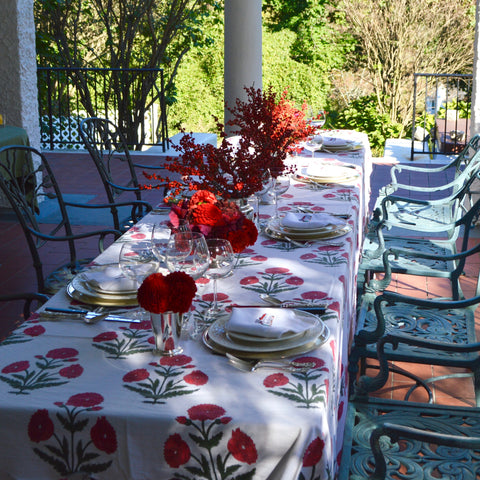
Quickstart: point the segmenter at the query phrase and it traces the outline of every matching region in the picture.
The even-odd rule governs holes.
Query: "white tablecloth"
[[[259,298],[258,293],[269,293],[281,299],[309,300],[329,306],[324,319],[331,335],[321,347],[300,356],[314,362],[316,367],[306,373],[259,370],[253,374],[232,369],[225,357],[212,354],[199,339],[183,338],[184,352],[177,357],[156,357],[151,352],[153,338],[149,323],[133,324],[102,322],[92,326],[66,316],[57,321],[47,321],[34,315],[0,345],[0,478],[31,479],[78,478],[71,473],[87,472],[95,479],[133,480],[210,478],[215,479],[251,478],[256,479],[329,479],[334,477],[338,465],[347,399],[347,353],[355,312],[355,278],[369,192],[370,152],[365,136],[354,132],[341,132],[365,143],[362,150],[335,155],[317,153],[314,161],[321,157],[351,164],[362,174],[349,186],[316,190],[296,181],[279,201],[280,212],[295,211],[298,205],[332,213],[350,214],[351,232],[334,242],[340,247],[319,242],[308,248],[300,248],[261,235],[255,245],[241,254],[233,276],[218,281],[221,305],[265,305]],[[99,265],[117,261],[121,241],[133,235],[140,237],[161,217],[152,214],[97,259]],[[193,315],[197,318],[212,302],[211,283],[201,281]],[[50,306],[68,306],[71,301],[63,291],[49,302]],[[308,153],[295,159],[300,165],[312,161]],[[272,214],[273,207],[261,205],[261,214]]]

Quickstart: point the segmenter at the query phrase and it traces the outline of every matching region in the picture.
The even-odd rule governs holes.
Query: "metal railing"
[[[438,74],[414,73],[413,113],[411,151],[411,161],[415,154],[448,154],[461,152],[470,137],[471,97],[473,74]],[[420,144],[422,148],[418,148]]]
[[[120,128],[132,150],[141,150],[143,146],[161,145],[164,152],[167,147],[168,136],[163,73],[162,69],[75,68],[38,67],[38,90],[42,148],[49,150],[62,149],[84,149],[78,130],[81,119],[91,117],[102,117],[112,121]]]

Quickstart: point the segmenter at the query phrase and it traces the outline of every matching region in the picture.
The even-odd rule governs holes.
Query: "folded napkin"
[[[270,338],[280,338],[287,334],[291,334],[300,333],[308,330],[315,326],[316,322],[314,317],[310,318],[306,316],[299,315],[294,311],[290,309],[274,308],[251,307],[247,308],[233,308],[231,316],[225,326],[227,332],[246,334],[259,337]]]
[[[311,213],[300,213],[288,212],[281,220],[281,225],[288,228],[301,229],[314,229],[324,227],[330,225],[342,225],[345,223],[342,219],[333,216],[327,213],[322,212],[310,214]]]
[[[330,146],[331,147],[336,147],[345,146],[351,143],[353,141],[342,138],[324,135],[323,138],[323,145],[326,147]]]
[[[84,280],[93,288],[98,291],[109,292],[129,292],[137,290],[136,282],[132,279],[125,277],[119,266],[112,265],[107,267],[99,269],[92,269],[83,273],[82,275]]]

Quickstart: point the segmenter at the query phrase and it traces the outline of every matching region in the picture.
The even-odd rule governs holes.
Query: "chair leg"
[[[475,394],[476,406],[480,408],[480,372],[477,368],[473,373],[474,388]]]

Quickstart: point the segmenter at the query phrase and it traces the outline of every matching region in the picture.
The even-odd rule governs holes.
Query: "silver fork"
[[[257,369],[262,368],[281,370],[292,372],[306,372],[316,365],[312,362],[305,362],[285,361],[277,360],[279,361],[259,360],[250,360],[242,359],[228,353],[226,355],[230,364],[237,369],[248,372],[255,372]]]

